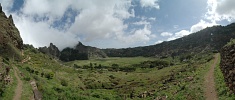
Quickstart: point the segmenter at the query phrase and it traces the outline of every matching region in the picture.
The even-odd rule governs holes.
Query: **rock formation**
[[[38,50],[43,53],[48,55],[54,58],[59,58],[60,54],[60,52],[58,48],[54,45],[52,44],[54,43],[50,43],[49,47],[44,46],[46,47],[40,47]]]
[[[73,48],[66,48],[61,51],[61,53],[60,60],[65,61],[81,60],[94,59],[99,58],[103,58],[107,57],[105,53],[101,50],[95,47],[87,46],[83,45],[81,42],[77,42],[79,43]]]
[[[234,94],[235,92],[235,44],[231,44],[233,45],[228,45],[223,47],[221,50],[221,55],[220,68],[224,76],[225,80],[225,81],[227,85]]]
[[[0,6],[0,56],[11,57],[15,57],[20,56],[19,51],[20,50],[23,48],[23,41],[18,30],[15,25],[11,14],[8,18],[2,10],[1,3]]]

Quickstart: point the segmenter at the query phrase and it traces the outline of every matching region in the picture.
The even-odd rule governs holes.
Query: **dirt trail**
[[[216,53],[214,62],[210,67],[210,69],[207,73],[205,77],[205,83],[204,81],[205,91],[204,89],[205,92],[206,100],[218,100],[217,93],[215,89],[214,75],[214,71],[216,64],[217,63],[219,54],[217,54]]]
[[[20,100],[22,92],[22,89],[23,83],[18,75],[20,75],[16,73],[19,72],[18,68],[16,67],[14,67],[14,74],[17,80],[17,88],[15,90],[15,94],[13,100]]]

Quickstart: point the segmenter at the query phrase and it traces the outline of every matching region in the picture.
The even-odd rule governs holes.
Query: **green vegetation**
[[[230,41],[224,46],[230,46],[234,44],[235,44],[235,39],[231,38]]]
[[[1,89],[0,100],[12,100],[14,95],[14,91],[15,93],[14,89],[16,88],[17,82],[18,81],[12,81],[8,84],[4,83],[4,81],[2,80],[0,80]],[[14,78],[14,72],[12,68],[9,74],[9,75],[12,79],[10,80],[16,80],[15,76]],[[1,70],[0,68],[0,73],[2,73],[4,68],[5,71],[5,66],[2,66]],[[8,66],[7,64],[6,66]]]
[[[120,57],[99,59],[85,60],[81,60],[69,62],[62,64],[58,61],[51,58],[50,57],[38,52],[32,52],[34,48],[27,47],[24,51],[26,55],[30,56],[31,60],[28,61],[19,67],[18,67],[23,74],[24,72],[24,78],[21,79],[25,82],[29,84],[29,80],[35,80],[37,84],[38,88],[43,94],[43,99],[74,99],[78,100],[91,99],[103,99],[108,100],[115,99],[120,100],[126,98],[135,100],[138,99],[153,99],[157,97],[162,99],[165,96],[170,99],[199,99],[203,99],[203,88],[202,84],[204,80],[204,75],[210,66],[212,57],[212,53],[205,52],[200,54],[191,54],[189,58],[189,56],[185,56],[167,57],[162,59],[158,58],[138,57]],[[30,95],[32,92],[25,92],[25,95]],[[181,61],[180,59],[185,58],[184,57],[188,58]],[[25,86],[27,90],[31,87]]]
[[[220,69],[219,63],[220,64],[218,61],[216,68],[215,69],[215,83],[217,84],[215,84],[217,92],[217,94],[219,98],[219,100],[233,100],[235,99],[235,95],[231,93],[229,89],[226,85],[224,79],[224,77]]]

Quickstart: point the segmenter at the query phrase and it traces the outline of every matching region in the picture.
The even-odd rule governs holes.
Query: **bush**
[[[68,84],[66,80],[62,79],[61,81],[61,85],[64,86],[68,86]]]
[[[24,68],[26,69],[26,71],[30,72],[32,70],[28,67]]]
[[[54,73],[52,72],[48,72],[50,73],[45,74],[45,77],[48,79],[53,79],[54,75]]]
[[[38,75],[39,71],[35,71],[35,74]]]
[[[30,77],[25,77],[24,80],[26,81],[30,81]]]
[[[43,71],[41,74],[41,77],[45,76],[44,75]]]
[[[100,95],[98,94],[93,94],[92,97],[99,98],[100,98]]]
[[[30,73],[34,73],[34,69],[32,69],[31,68]]]

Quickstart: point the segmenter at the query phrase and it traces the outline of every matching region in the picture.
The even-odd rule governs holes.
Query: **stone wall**
[[[231,45],[224,46],[221,50],[221,57],[220,68],[224,76],[225,80],[225,81],[227,85],[234,94],[235,92],[235,44]]]

